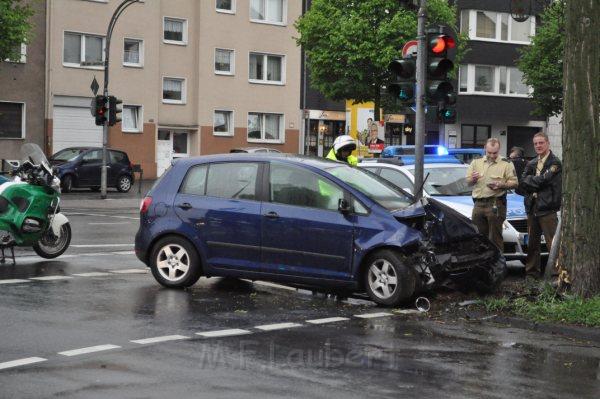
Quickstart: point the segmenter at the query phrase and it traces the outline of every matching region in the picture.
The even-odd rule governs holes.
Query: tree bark
[[[566,37],[564,59],[564,85],[563,178],[562,237],[560,245],[558,264],[561,268],[567,270],[573,292],[584,297],[589,297],[600,294],[600,142],[599,119],[599,88],[598,79],[600,59],[600,52],[598,44],[598,34],[600,30],[600,0],[571,0],[566,2]]]

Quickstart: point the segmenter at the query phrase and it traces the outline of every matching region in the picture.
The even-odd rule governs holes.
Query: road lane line
[[[349,318],[343,317],[330,317],[332,318],[327,318],[310,320],[306,320],[306,323],[317,324],[323,324],[350,320]]]
[[[275,330],[292,328],[301,327],[302,325],[303,324],[294,323],[288,322],[290,323],[281,323],[265,325],[255,326],[254,328],[265,331],[271,331]]]
[[[77,248],[93,248],[114,247],[134,247],[133,243],[129,244],[78,244],[70,245],[70,247]]]
[[[191,337],[180,335],[171,335],[167,336],[164,336],[148,338],[135,340],[131,340],[130,342],[144,345],[145,344],[149,344],[163,342],[181,340],[190,339]]]
[[[135,251],[112,251],[111,254],[120,255],[135,255]]]
[[[197,335],[202,336],[206,338],[225,337],[232,336],[250,334],[252,334],[252,332],[248,330],[240,329],[228,329],[224,330],[220,330],[203,332],[194,333]]]
[[[66,215],[69,216],[77,215],[78,216],[90,216],[107,217],[118,218],[122,219],[139,220],[139,217],[132,217],[126,216],[112,215],[100,214],[82,213],[76,212],[70,213],[72,212],[67,212]]]
[[[121,348],[120,346],[109,344],[105,345],[101,345],[70,350],[57,353],[60,355],[67,356],[74,356],[91,353],[109,350]]]
[[[372,318],[377,318],[382,317],[393,316],[393,314],[392,313],[380,312],[378,313],[374,313],[362,314],[354,315],[354,317],[367,319]]]
[[[49,281],[62,280],[70,279],[74,278],[70,276],[66,276],[60,275],[62,276],[56,275],[54,276],[32,277],[28,279],[31,279],[29,280],[44,281]]]
[[[121,270],[112,270],[108,271],[111,273],[118,274],[143,274],[148,273],[148,270],[150,269],[123,269]]]
[[[84,277],[99,277],[110,276],[113,274],[106,272],[88,272],[86,273],[76,273],[72,274],[73,276]]]
[[[47,361],[47,359],[38,357],[32,357],[28,358],[25,358],[6,362],[0,363],[0,370],[5,369],[21,366]]]
[[[22,283],[31,282],[30,280],[18,279],[7,279],[3,280],[0,280],[0,284],[11,284]]]
[[[122,225],[131,224],[131,222],[95,222],[91,222],[87,224],[90,225]]]

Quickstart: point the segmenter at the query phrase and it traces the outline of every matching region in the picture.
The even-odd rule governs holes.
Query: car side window
[[[252,163],[232,162],[230,163],[214,163],[209,166],[206,187],[206,195],[223,198],[239,199],[256,200],[256,183],[259,163]]]
[[[270,169],[270,202],[299,206],[317,208],[327,210],[338,211],[338,200],[344,198],[344,191],[338,186],[326,179],[308,170],[290,166],[272,163]]]
[[[200,195],[205,195],[206,187],[206,180],[208,168],[207,165],[197,165],[189,169],[187,173],[179,193],[185,194]]]
[[[83,155],[82,160],[88,163],[98,162],[102,162],[102,152],[99,150],[93,150]]]
[[[109,151],[110,157],[110,163],[124,163],[125,158],[125,154],[121,152],[115,151]]]
[[[389,181],[395,185],[407,191],[412,193],[413,189],[413,184],[408,177],[401,172],[397,170],[385,168],[382,168],[380,174],[381,177]]]

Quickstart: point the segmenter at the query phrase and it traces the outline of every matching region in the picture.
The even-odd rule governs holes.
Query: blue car
[[[412,196],[370,172],[342,163],[316,158],[284,154],[225,154],[177,160],[143,199],[140,211],[140,226],[135,238],[135,253],[150,268],[155,279],[165,287],[181,288],[193,285],[201,277],[224,276],[281,282],[294,286],[312,287],[343,292],[366,291],[373,301],[382,305],[395,305],[412,297],[420,291],[442,285],[452,284],[462,289],[493,290],[503,278],[506,268],[505,260],[498,249],[486,238],[478,234],[468,219],[433,199],[415,201]]]

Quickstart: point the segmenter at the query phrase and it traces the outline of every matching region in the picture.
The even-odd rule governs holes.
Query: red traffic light
[[[438,35],[430,40],[429,44],[429,48],[432,53],[437,54],[441,54],[450,49],[454,48],[456,45],[455,40],[451,36],[445,35]]]

